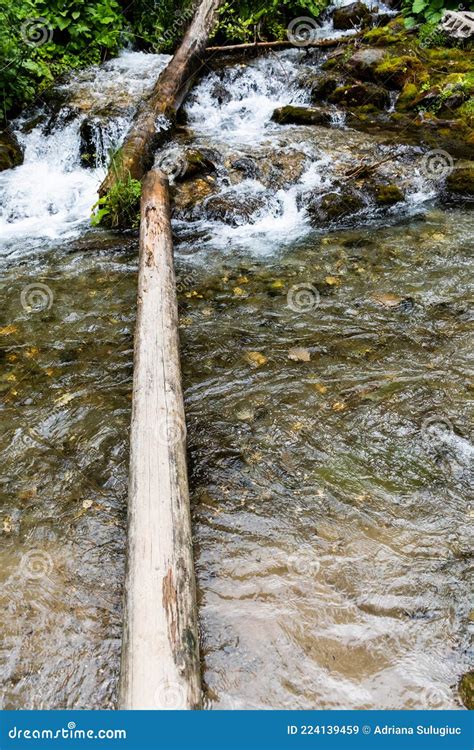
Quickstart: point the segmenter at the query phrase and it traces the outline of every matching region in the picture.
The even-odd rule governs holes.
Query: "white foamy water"
[[[97,189],[104,175],[109,152],[119,146],[130,124],[136,105],[145,92],[152,86],[159,72],[170,58],[165,55],[150,55],[133,52],[123,52],[120,56],[99,67],[90,68],[78,74],[68,83],[58,88],[75,114],[57,118],[54,124],[49,124],[45,110],[39,113],[45,115],[44,121],[28,132],[23,131],[28,118],[21,118],[15,123],[17,136],[24,149],[24,162],[20,167],[0,172],[0,236],[3,252],[22,253],[28,248],[41,248],[52,240],[76,236],[88,225],[92,207],[97,199]],[[91,170],[80,165],[80,127],[87,115],[98,118],[104,124],[94,135],[99,165]],[[107,108],[111,109],[114,114],[107,115]]]
[[[273,253],[276,247],[291,243],[312,231],[303,196],[313,192],[339,191],[344,172],[339,167],[347,161],[347,171],[362,159],[375,162],[380,158],[379,141],[371,135],[351,131],[347,138],[340,132],[346,128],[346,113],[334,107],[330,112],[331,128],[304,127],[297,125],[281,125],[271,121],[274,109],[287,105],[310,105],[310,96],[303,82],[305,72],[317,76],[319,63],[308,64],[305,58],[306,52],[299,49],[291,49],[264,57],[227,69],[209,73],[196,87],[186,107],[187,118],[199,145],[231,153],[235,157],[254,157],[258,163],[278,161],[283,154],[287,160],[293,153],[295,159],[305,156],[303,173],[292,185],[273,189],[255,180],[244,180],[229,190],[224,176],[219,196],[226,198],[233,193],[240,203],[265,192],[266,206],[243,215],[241,220],[233,219],[230,224],[220,219],[198,218],[195,222],[196,229],[207,234],[209,246],[223,250],[244,247],[258,253]],[[398,148],[397,160],[404,182],[407,200],[392,211],[410,210],[437,195],[433,185],[425,180],[416,163],[418,149],[410,147]],[[364,212],[364,220],[378,214],[369,204]]]

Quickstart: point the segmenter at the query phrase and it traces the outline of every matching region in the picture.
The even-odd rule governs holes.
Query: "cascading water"
[[[97,201],[97,189],[104,174],[110,152],[118,147],[130,124],[137,103],[153,84],[159,72],[170,58],[165,55],[147,55],[142,53],[124,52],[117,58],[98,68],[93,68],[79,74],[70,82],[58,88],[56,96],[67,101],[68,106],[57,115],[52,114],[50,105],[41,106],[29,116],[20,118],[14,125],[19,140],[24,149],[24,163],[18,168],[0,172],[0,238],[4,252],[25,252],[25,248],[39,249],[52,241],[76,236],[88,226],[93,204]],[[97,152],[96,165],[92,168],[85,168],[81,162],[81,128],[87,117],[96,122],[95,143]],[[17,246],[21,240],[21,251]]]

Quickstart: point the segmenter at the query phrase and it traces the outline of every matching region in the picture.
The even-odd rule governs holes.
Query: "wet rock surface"
[[[0,171],[1,171],[15,167],[19,165],[23,162],[23,151],[21,146],[15,135],[10,130],[6,129],[7,130],[0,130]]]
[[[471,198],[474,198],[474,162],[461,162],[455,164],[446,179],[446,186],[448,191],[454,194]]]
[[[297,107],[289,105],[275,110],[272,116],[272,120],[281,124],[308,124],[324,126],[329,126],[333,119],[331,110],[320,107]]]
[[[333,18],[334,28],[340,30],[348,30],[369,22],[371,15],[367,6],[361,2],[355,2],[335,10],[333,14]]]

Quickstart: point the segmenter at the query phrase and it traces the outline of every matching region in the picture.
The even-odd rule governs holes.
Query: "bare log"
[[[206,53],[217,53],[254,51],[270,49],[280,49],[295,47],[295,44],[287,40],[282,40],[278,41],[245,43],[232,45],[216,46],[211,46],[206,48]],[[353,41],[359,35],[355,34],[347,37],[332,38],[316,40],[312,42],[305,42],[304,46],[299,49],[314,48],[327,48],[336,47],[342,44],[346,44]]]
[[[120,709],[198,709],[201,705],[200,668],[194,571],[186,459],[186,434],[179,354],[178,319],[170,214],[168,180],[163,173],[153,170],[145,178],[142,189],[137,321],[136,326],[131,438],[127,571],[125,589],[125,608],[119,703]]]
[[[106,177],[99,189],[99,196],[105,195],[115,183],[130,176],[135,179],[140,179],[152,167],[154,150],[167,137],[172,127],[175,115],[186,95],[197,71],[204,63],[202,59],[209,36],[214,26],[219,8],[224,0],[202,0],[187,31],[179,48],[167,66],[160,75],[150,95],[140,106],[133,124],[124,142],[119,156],[110,168]]]

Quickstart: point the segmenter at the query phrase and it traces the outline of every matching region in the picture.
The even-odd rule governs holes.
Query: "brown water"
[[[177,247],[182,346],[206,704],[208,708],[453,708],[460,706],[455,685],[468,666],[471,503],[473,452],[470,433],[472,372],[469,368],[469,305],[471,217],[467,211],[436,211],[398,226],[313,235],[266,258],[236,248],[232,254]],[[127,457],[136,279],[136,238],[92,236],[25,259],[4,261],[5,316],[0,328],[3,403],[0,597],[3,615],[0,625],[0,676],[3,708],[114,707],[120,646],[125,530]],[[26,297],[31,283],[47,285],[47,297]],[[294,285],[311,284],[310,297],[295,296]]]

